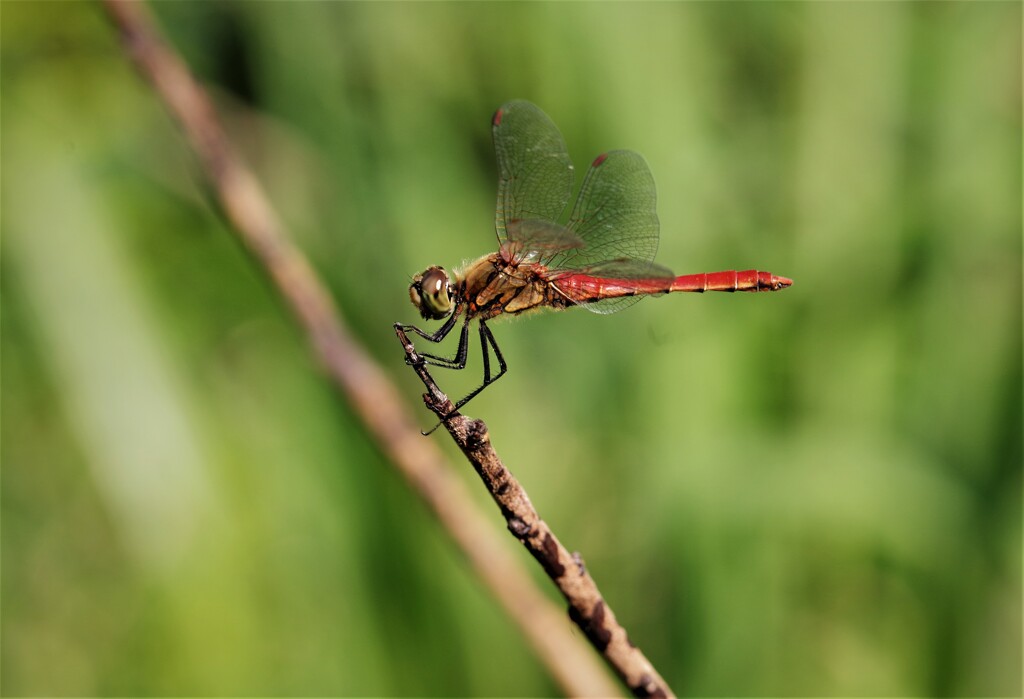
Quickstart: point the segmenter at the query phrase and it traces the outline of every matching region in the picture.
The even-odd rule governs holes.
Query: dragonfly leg
[[[460,369],[464,368],[468,351],[468,327],[470,318],[467,313],[460,336],[459,345],[455,356],[450,358],[438,356],[430,353],[417,353],[428,364],[445,368]],[[461,311],[462,303],[457,301],[456,307],[444,324],[433,333],[429,333],[414,325],[395,324],[405,331],[410,331],[433,343],[440,343],[449,335],[456,323]],[[409,363],[408,357],[405,362]]]
[[[484,367],[484,380],[482,384],[455,404],[453,410],[441,417],[440,421],[429,430],[421,433],[429,437],[437,428],[484,389],[507,372],[507,364],[490,330],[482,319],[479,328]],[[490,373],[490,360],[488,347],[492,348],[499,365],[499,372],[492,377]],[[461,342],[462,366],[451,368],[464,368],[465,362],[465,342]],[[467,337],[464,329],[468,327],[468,321],[464,327],[463,338]]]
[[[467,403],[484,389],[506,373],[507,369],[507,364],[490,330],[482,319],[479,324],[479,329],[484,368],[484,379],[481,385],[455,404],[455,410],[459,409]],[[492,349],[499,364],[499,371],[492,377],[490,371],[490,362],[488,346]]]
[[[431,334],[421,329],[416,325],[396,323],[403,331],[410,331],[431,342],[438,343],[444,340],[454,327],[461,310],[461,303],[457,303],[456,308],[441,327]]]
[[[453,357],[443,357],[429,353],[418,353],[420,357],[424,359],[427,364],[444,368],[460,370],[465,368],[468,354],[470,317],[468,315],[464,321],[460,335],[458,347],[456,353]]]

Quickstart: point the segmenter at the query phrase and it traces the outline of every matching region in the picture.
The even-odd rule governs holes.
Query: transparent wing
[[[642,156],[632,151],[616,150],[602,155],[595,159],[586,177],[566,227],[584,241],[584,247],[567,251],[551,262],[553,266],[581,270],[608,262],[629,260],[641,266],[652,263],[657,252],[659,239],[659,223],[656,211],[656,190],[654,181],[647,164]]]
[[[581,247],[584,243],[577,235],[557,223],[538,219],[527,219],[510,221],[506,227],[507,239],[500,248],[503,259],[507,262],[521,263],[526,262],[546,264],[547,261],[559,253]]]
[[[640,280],[670,279],[674,277],[671,270],[652,264],[658,250],[660,228],[656,210],[656,186],[645,159],[634,151],[616,150],[602,155],[595,159],[588,172],[566,227],[584,242],[582,246],[561,251],[548,261],[555,277],[560,273],[583,273],[597,277]],[[638,295],[610,299],[582,305],[587,309],[599,313],[609,313],[623,309],[645,297]]]
[[[556,222],[564,211],[571,195],[574,179],[573,167],[562,135],[549,117],[536,106],[526,101],[514,101],[501,106],[492,119],[493,136],[499,171],[499,180],[495,223],[499,244],[503,245],[515,236],[516,222],[528,220]],[[551,228],[544,236],[557,249],[570,247],[569,243],[553,244]],[[537,225],[529,230],[536,233]]]

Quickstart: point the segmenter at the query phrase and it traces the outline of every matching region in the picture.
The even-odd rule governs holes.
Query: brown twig
[[[177,53],[162,40],[143,3],[123,0],[104,0],[104,6],[119,30],[128,54],[179,123],[200,160],[216,199],[235,232],[270,279],[312,344],[316,357],[353,406],[386,453],[456,541],[476,571],[525,634],[550,672],[570,695],[611,696],[619,690],[566,623],[562,614],[533,584],[525,570],[474,503],[460,480],[447,468],[438,447],[422,437],[391,381],[347,333],[327,292],[302,254],[294,247],[255,178],[234,153],[205,91],[198,85]],[[668,693],[668,689],[639,652],[632,648],[580,563],[560,545],[534,511],[522,489],[501,465],[489,444],[483,424],[459,416],[449,421],[448,427],[491,489],[515,533],[549,572],[555,571],[564,595],[573,603],[573,618],[635,692]],[[447,400],[434,385],[427,404]]]
[[[531,553],[558,588],[569,605],[569,615],[635,696],[672,696],[671,689],[640,650],[632,644],[588,572],[580,555],[568,551],[540,517],[522,486],[503,464],[493,447],[485,423],[452,412],[454,406],[436,385],[401,325],[396,323],[395,329],[410,364],[426,387],[425,404],[438,416],[483,481],[506,520],[508,529]]]

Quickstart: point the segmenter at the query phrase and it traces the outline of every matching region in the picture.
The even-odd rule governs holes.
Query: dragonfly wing
[[[610,262],[619,263],[629,261],[638,265],[637,270],[652,263],[658,249],[659,235],[659,222],[656,211],[656,190],[654,181],[645,159],[636,152],[625,150],[615,150],[602,155],[595,159],[587,174],[569,220],[567,227],[584,241],[584,247],[567,251],[552,262],[552,266],[579,269],[597,266]]]
[[[581,307],[594,313],[605,315],[615,313],[631,306],[647,297],[643,296],[627,296],[623,297],[611,298],[591,303],[580,304]]]
[[[548,116],[536,106],[526,101],[514,101],[501,106],[492,119],[493,136],[499,171],[499,181],[495,223],[499,244],[504,244],[513,236],[510,228],[516,221],[531,220],[555,222],[562,214],[570,198],[574,182],[574,172],[564,139],[558,129]]]
[[[557,223],[536,219],[510,221],[506,228],[507,240],[501,245],[501,253],[504,261],[517,263],[528,262],[545,264],[556,255],[582,247],[584,243],[577,235]]]
[[[642,260],[631,258],[619,258],[602,261],[585,267],[585,273],[597,277],[631,280],[657,280],[674,279],[676,275],[670,270],[662,266],[655,264],[648,260]]]

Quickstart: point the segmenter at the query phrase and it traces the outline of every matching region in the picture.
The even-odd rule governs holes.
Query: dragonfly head
[[[409,289],[410,299],[425,320],[438,320],[446,317],[452,313],[454,293],[448,273],[442,267],[434,266],[414,276]]]

